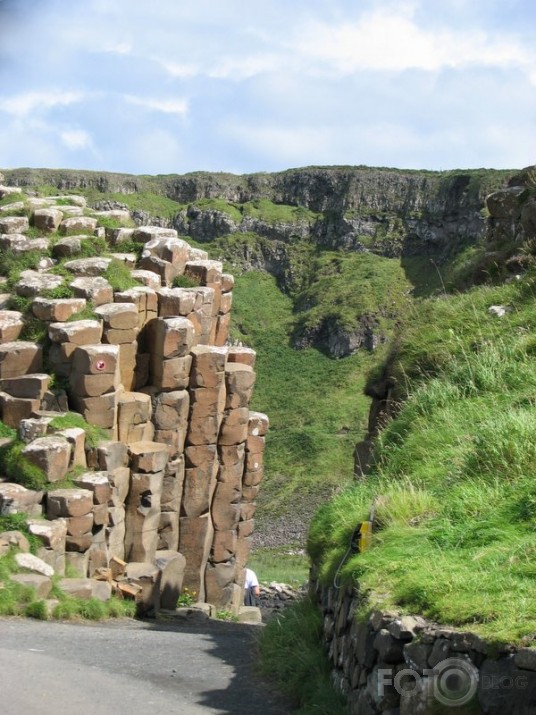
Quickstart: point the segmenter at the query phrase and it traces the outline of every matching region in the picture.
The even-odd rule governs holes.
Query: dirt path
[[[186,624],[127,621],[90,624],[53,623],[19,619],[0,619],[0,671],[2,678],[0,709],[3,715],[73,715],[119,715],[188,715],[227,714],[286,715],[294,710],[254,673],[254,642],[258,627],[214,621],[201,624]]]

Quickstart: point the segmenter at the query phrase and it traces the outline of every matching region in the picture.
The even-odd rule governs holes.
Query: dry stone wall
[[[174,607],[179,591],[186,587],[202,601],[236,610],[240,606],[258,493],[263,474],[263,454],[268,417],[248,409],[255,381],[255,351],[227,345],[234,278],[223,272],[222,264],[179,238],[175,230],[152,226],[103,229],[98,219],[118,212],[88,212],[81,197],[33,199],[20,194],[22,208],[30,209],[30,216],[3,216],[0,206],[0,249],[9,249],[16,255],[45,247],[52,258],[44,256],[37,270],[23,271],[13,293],[30,298],[32,315],[46,323],[49,343],[44,370],[43,345],[19,339],[26,319],[21,312],[9,309],[12,296],[7,290],[0,298],[0,418],[24,440],[23,456],[43,471],[51,488],[39,492],[15,484],[0,480],[0,514],[24,512],[30,517],[30,530],[43,542],[38,556],[58,574],[75,571],[79,578],[105,580],[113,591],[136,596],[145,610]],[[53,418],[70,410],[80,413],[89,423],[105,430],[108,438],[90,448],[83,428],[53,430]],[[132,241],[142,244],[141,260],[132,252],[81,259],[82,245],[104,235],[110,246]],[[116,292],[104,274],[114,258],[129,267],[139,286]],[[48,290],[69,285],[73,298],[48,298]],[[75,469],[74,487],[53,489],[53,484],[72,474]],[[63,380],[67,393],[50,389],[52,375]],[[189,277],[192,288],[172,287],[177,276]],[[93,318],[76,320],[76,313],[91,306]],[[54,272],[55,265],[67,256],[62,265],[69,277]],[[0,199],[18,189],[0,186]]]
[[[499,646],[487,642],[475,634],[437,625],[417,616],[401,616],[393,612],[375,611],[364,619],[356,615],[365,597],[353,586],[344,587],[322,586],[313,578],[310,584],[311,595],[317,602],[323,616],[323,637],[331,666],[333,683],[347,698],[351,715],[444,715],[451,713],[462,715],[530,715],[536,711],[536,648]]]

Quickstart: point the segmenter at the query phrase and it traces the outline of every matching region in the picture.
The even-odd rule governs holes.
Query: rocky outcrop
[[[141,613],[174,606],[182,587],[218,608],[239,611],[256,507],[256,498],[263,475],[262,457],[268,417],[248,409],[255,380],[255,351],[227,346],[234,280],[217,263],[178,237],[174,229],[158,226],[142,226],[132,230],[131,239],[144,247],[138,268],[134,254],[132,274],[144,283],[125,290],[115,290],[103,276],[115,259],[112,255],[66,261],[61,276],[52,272],[55,262],[20,278],[14,290],[33,299],[31,310],[45,324],[50,342],[46,362],[65,385],[70,408],[104,431],[108,438],[91,447],[83,428],[54,428],[55,413],[50,411],[49,375],[43,373],[43,346],[18,339],[26,317],[17,311],[4,311],[0,344],[0,419],[18,430],[23,458],[38,470],[48,487],[38,492],[0,478],[0,514],[24,513],[31,517],[30,530],[42,543],[37,555],[56,575],[63,576],[67,567],[79,577],[60,581],[60,588],[83,597],[108,597],[112,592],[136,599]],[[65,217],[60,203],[59,232],[82,231],[85,239],[100,233],[99,216]],[[40,295],[51,287],[71,290],[77,297],[50,299]],[[177,276],[187,276],[197,284],[191,288],[172,287]],[[91,306],[94,318],[76,320],[72,313]],[[60,484],[75,468],[74,487]]]
[[[441,172],[407,171],[361,167],[313,167],[270,174],[241,175],[197,173],[181,176],[142,177],[108,173],[21,169],[4,171],[6,181],[15,187],[50,183],[63,191],[94,188],[102,192],[131,193],[145,191],[161,194],[187,207],[177,213],[174,222],[180,232],[204,241],[238,231],[254,233],[272,240],[289,241],[296,237],[308,238],[325,247],[359,250],[361,237],[375,240],[378,250],[398,253],[415,250],[416,245],[433,247],[459,236],[481,236],[486,228],[480,213],[486,195],[503,184],[509,173],[494,171]],[[318,220],[294,218],[291,223],[268,221],[247,215],[238,220],[222,211],[194,204],[209,199],[219,199],[234,205],[263,200],[291,207],[303,207],[318,214]],[[394,235],[398,232],[401,236],[397,248],[382,246],[381,235]],[[99,208],[109,208],[108,203],[96,203]],[[113,208],[126,206],[113,203]]]
[[[308,281],[302,253],[327,249],[349,252],[371,252],[388,257],[427,255],[440,262],[462,245],[477,241],[486,234],[486,221],[482,214],[485,195],[502,185],[509,173],[479,170],[462,172],[426,172],[360,167],[311,167],[270,174],[241,175],[197,173],[181,176],[140,177],[114,174],[23,169],[7,171],[5,176],[13,185],[54,184],[63,190],[93,188],[103,192],[129,193],[144,191],[160,194],[176,202],[177,212],[174,217],[154,217],[138,212],[130,214],[138,225],[149,222],[156,225],[175,228],[178,233],[204,243],[217,242],[219,253],[240,270],[264,270],[275,276],[283,290],[295,296]],[[384,338],[380,332],[370,330],[375,317],[356,314],[353,327],[339,321],[323,324],[310,331],[296,331],[295,347],[315,346],[322,348],[334,357],[343,357],[361,349],[370,349]],[[94,204],[95,208],[110,212],[124,211],[126,205],[104,199]],[[145,260],[147,264],[159,262],[157,257]]]

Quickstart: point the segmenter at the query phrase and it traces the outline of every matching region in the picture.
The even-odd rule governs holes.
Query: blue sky
[[[198,170],[246,172],[279,170],[297,166],[341,164],[439,169],[480,167],[519,168],[536,162],[536,2],[527,0],[208,0],[0,0],[0,167],[9,168],[22,166],[88,169],[152,174],[181,173]]]

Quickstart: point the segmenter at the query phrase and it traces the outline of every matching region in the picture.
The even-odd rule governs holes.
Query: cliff
[[[37,169],[4,170],[6,183],[16,186],[37,186],[49,191],[79,191],[86,195],[95,209],[129,208],[137,224],[149,223],[176,228],[178,233],[206,246],[213,258],[227,259],[236,271],[258,269],[271,273],[295,301],[296,319],[293,341],[298,349],[315,345],[334,357],[344,357],[362,348],[373,349],[390,334],[388,308],[379,297],[377,306],[352,305],[352,310],[333,310],[333,305],[348,305],[348,295],[337,296],[331,305],[322,305],[322,297],[304,293],[330,261],[327,251],[340,253],[349,273],[354,272],[356,253],[407,260],[426,257],[440,266],[463,248],[482,240],[487,230],[483,212],[486,195],[504,185],[512,172],[488,170],[449,172],[405,171],[384,168],[352,167],[310,167],[269,174],[238,175],[200,172],[185,175],[141,176],[81,171]],[[161,203],[155,200],[140,209],[139,197],[160,197]],[[378,264],[373,272],[383,273],[384,267]],[[402,290],[388,303],[397,302]]]

